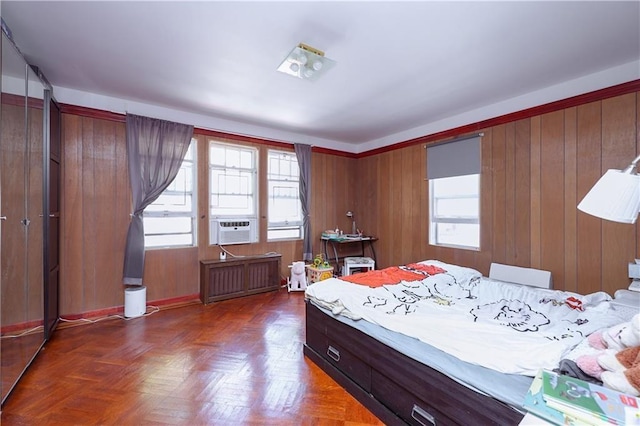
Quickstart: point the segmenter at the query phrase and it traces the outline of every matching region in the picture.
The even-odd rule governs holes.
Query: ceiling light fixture
[[[315,80],[335,65],[335,61],[325,57],[323,52],[302,43],[295,47],[278,67],[278,71],[305,80]]]

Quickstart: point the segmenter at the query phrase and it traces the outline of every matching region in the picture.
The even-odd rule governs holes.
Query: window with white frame
[[[273,150],[268,150],[267,180],[268,184],[268,227],[267,236],[268,240],[285,239],[299,239],[303,237],[302,228],[302,209],[299,196],[300,174],[296,153]]]
[[[427,176],[429,180],[429,244],[478,250],[480,246],[480,170],[481,166],[480,149],[481,134],[427,147]]]
[[[192,139],[177,176],[159,197],[151,204],[145,208],[143,216],[145,237],[145,248],[154,248],[184,246],[195,246],[197,241],[196,226],[196,140]]]
[[[430,244],[475,249],[479,249],[480,245],[479,198],[480,178],[479,174],[441,178],[430,180]]]
[[[214,141],[210,141],[209,152],[210,217],[234,218],[232,217],[257,218],[257,149],[250,147],[221,143]]]

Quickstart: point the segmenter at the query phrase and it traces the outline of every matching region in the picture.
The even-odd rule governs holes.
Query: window
[[[479,249],[480,245],[479,202],[480,174],[441,178],[430,180],[430,244]]]
[[[299,168],[296,153],[268,150],[268,168],[267,172],[268,192],[268,229],[267,234],[268,240],[283,239],[302,239],[302,209],[299,196]]]
[[[255,148],[219,143],[211,140],[209,149],[210,217],[234,217],[257,218],[257,180],[257,152]]]
[[[182,246],[194,246],[196,241],[196,177],[196,160],[195,156],[196,146],[196,140],[192,139],[180,169],[175,179],[156,200],[145,209],[143,217],[145,236],[145,248],[152,248]]]
[[[482,134],[438,144],[427,146],[427,176],[429,180],[430,195],[429,206],[429,243],[433,245],[440,245],[479,250],[480,246],[480,223],[479,219],[480,203],[480,185],[481,155],[480,144]]]

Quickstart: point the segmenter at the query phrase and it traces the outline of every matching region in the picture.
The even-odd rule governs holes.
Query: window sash
[[[302,210],[299,193],[299,167],[295,153],[272,150],[268,150],[267,180],[268,194],[268,221],[267,230],[268,240],[283,239],[299,239],[303,237],[302,227],[303,223]]]
[[[196,139],[192,139],[177,176],[159,197],[144,210],[143,217],[145,232],[145,248],[158,248],[196,245],[196,213],[197,209],[196,188],[196,172],[195,159]],[[188,219],[182,223],[176,220],[164,221],[158,219],[179,219],[181,218]],[[182,202],[176,203],[180,198]]]
[[[209,211],[211,216],[222,217],[236,217],[240,216],[251,217],[257,217],[257,150],[239,145],[225,144],[210,140],[209,151]]]
[[[470,249],[480,249],[479,237],[480,233],[480,174],[466,177],[474,177],[474,185],[469,184],[464,176],[452,178],[446,182],[430,179],[429,240],[430,245],[456,247]]]

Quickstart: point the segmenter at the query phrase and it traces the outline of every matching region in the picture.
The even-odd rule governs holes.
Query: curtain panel
[[[311,209],[311,146],[302,144],[294,144],[294,148],[299,166],[300,174],[300,178],[299,195],[301,203],[303,216],[303,231],[304,235],[303,244],[303,261],[309,261],[313,259],[312,249],[310,213]]]
[[[179,170],[190,143],[193,133],[193,126],[144,117],[131,114],[126,115],[126,138],[129,173],[133,202],[133,210],[127,236],[125,251],[123,274],[123,284],[128,285],[142,285],[145,253],[143,216],[144,209],[156,200],[175,178]]]

